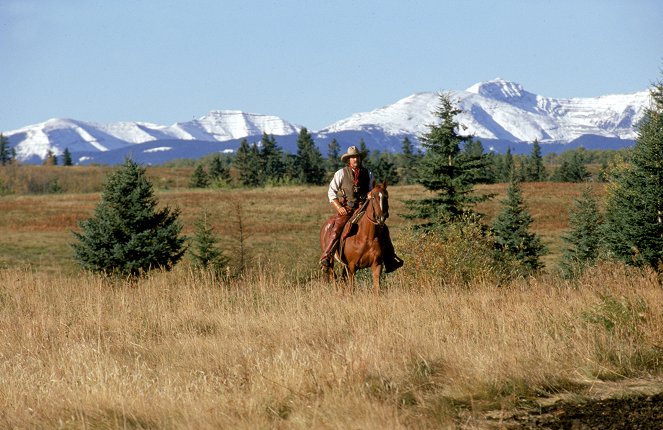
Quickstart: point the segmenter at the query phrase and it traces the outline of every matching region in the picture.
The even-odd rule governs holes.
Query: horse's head
[[[369,194],[369,198],[371,201],[371,205],[373,213],[372,218],[376,224],[383,225],[389,216],[389,207],[388,200],[387,183],[385,182],[380,184],[376,184]]]

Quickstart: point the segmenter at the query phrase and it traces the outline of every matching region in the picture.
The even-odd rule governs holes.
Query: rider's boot
[[[337,244],[338,235],[335,229],[331,228],[328,233],[326,240],[326,244],[320,259],[320,265],[323,267],[331,267],[331,260]]]

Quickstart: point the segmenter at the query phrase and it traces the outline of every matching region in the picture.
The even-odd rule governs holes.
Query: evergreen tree
[[[398,175],[394,161],[394,155],[387,153],[379,153],[377,159],[373,163],[374,167],[372,172],[376,182],[386,182],[391,185],[397,184],[399,181]]]
[[[57,159],[57,155],[50,149],[49,148],[43,162],[43,165],[50,166],[56,166],[58,163]]]
[[[229,259],[225,256],[218,246],[218,239],[214,233],[214,229],[209,222],[209,214],[204,210],[200,216],[196,219],[194,227],[194,233],[191,239],[192,245],[189,251],[194,267],[198,269],[209,270],[218,275],[222,274],[223,270],[227,267]]]
[[[494,182],[490,161],[488,157],[484,152],[484,147],[480,141],[471,139],[466,141],[461,153],[462,163],[467,172],[472,178],[471,182],[475,184],[484,183],[490,183]]]
[[[230,174],[229,169],[224,162],[219,154],[215,154],[210,160],[208,170],[208,174],[211,181],[217,183],[222,183],[226,184],[230,182]]]
[[[480,201],[486,200],[488,196],[473,195],[473,186],[476,179],[472,172],[474,165],[467,162],[467,158],[461,156],[461,144],[470,141],[469,137],[459,135],[455,116],[461,112],[447,94],[440,94],[439,103],[434,114],[440,123],[428,125],[429,131],[419,138],[426,150],[425,154],[419,162],[417,169],[417,182],[424,186],[427,190],[437,193],[433,196],[418,200],[409,200],[404,202],[411,213],[405,214],[406,218],[423,220],[423,228],[443,226],[449,221],[457,219],[464,213],[472,212],[470,207]]]
[[[281,181],[285,174],[285,166],[283,160],[283,152],[276,142],[275,138],[264,133],[263,134],[261,142],[260,159],[263,165],[262,168],[265,179],[271,183],[277,183]]]
[[[553,181],[564,182],[583,182],[588,179],[590,175],[585,166],[584,152],[577,150],[567,152],[560,166],[553,176]]]
[[[107,177],[102,193],[101,200],[96,208],[94,217],[81,222],[82,233],[73,232],[78,242],[72,244],[77,262],[86,269],[110,275],[136,276],[156,268],[170,269],[177,263],[185,252],[184,245],[186,239],[180,236],[182,227],[178,220],[179,209],[172,210],[167,207],[157,211],[158,202],[153,192],[153,186],[146,176],[145,169],[127,158],[124,165]]]
[[[342,168],[343,164],[340,159],[341,151],[340,146],[335,138],[328,144],[327,159],[327,171],[334,173]]]
[[[545,167],[543,163],[543,159],[539,142],[535,139],[533,143],[530,156],[527,165],[526,178],[524,180],[532,182],[540,182],[545,180],[546,176]]]
[[[570,211],[569,218],[570,231],[562,237],[567,246],[563,253],[562,259],[559,264],[563,274],[568,277],[572,277],[580,273],[583,268],[594,263],[598,259],[601,240],[601,233],[602,217],[598,207],[597,201],[591,189],[588,187],[583,190],[582,196],[574,201],[574,208]]]
[[[375,164],[371,152],[368,148],[363,138],[360,138],[359,142],[357,146],[358,150],[362,153],[365,154],[362,163],[363,166],[370,171],[373,172],[375,168]],[[379,154],[376,155],[379,156]]]
[[[615,171],[611,178],[606,208],[604,235],[606,239],[608,248],[615,256],[628,264],[639,266],[650,266],[663,273],[663,80],[651,89],[651,106],[647,108],[638,128],[638,134],[628,165]]]
[[[413,146],[409,138],[407,136],[403,138],[402,144],[401,153],[397,159],[398,163],[398,173],[401,183],[406,184],[411,184],[415,182],[417,157],[414,152]]]
[[[515,175],[514,170],[514,160],[511,151],[510,147],[508,147],[503,159],[503,162],[501,168],[500,175],[500,182],[509,182],[513,180]]]
[[[73,163],[70,151],[69,152],[68,148],[65,148],[63,154],[63,166],[71,166],[74,164]]]
[[[505,261],[514,260],[519,264],[521,274],[528,274],[537,270],[543,266],[538,258],[545,253],[545,249],[537,235],[528,230],[533,221],[524,204],[519,183],[513,180],[507,190],[507,197],[502,202],[502,210],[495,219],[492,226],[497,252],[497,258]]]
[[[10,163],[11,159],[11,154],[9,146],[9,140],[0,132],[0,165],[6,165]]]
[[[205,188],[209,186],[210,182],[209,175],[205,170],[202,164],[198,164],[194,170],[190,179],[189,188]]]
[[[300,131],[297,141],[297,155],[296,162],[297,178],[299,182],[303,184],[322,185],[325,179],[324,160],[307,129],[304,126]]]
[[[263,185],[263,178],[264,178],[260,161],[259,152],[255,144],[249,146],[247,139],[242,139],[233,162],[233,166],[238,172],[239,183],[245,187],[257,187]]]

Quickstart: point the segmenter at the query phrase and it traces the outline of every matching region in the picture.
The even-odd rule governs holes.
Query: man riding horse
[[[362,205],[366,201],[369,191],[373,188],[374,180],[372,173],[366,168],[362,166],[362,161],[365,155],[354,146],[350,146],[345,154],[341,155],[341,161],[348,164],[336,172],[329,185],[328,196],[330,202],[336,211],[333,222],[327,232],[326,241],[320,261],[321,266],[327,268],[331,266],[331,260],[341,237],[344,227],[354,214]],[[386,273],[392,272],[403,265],[403,260],[397,257],[386,224],[382,230],[383,256],[383,261]]]

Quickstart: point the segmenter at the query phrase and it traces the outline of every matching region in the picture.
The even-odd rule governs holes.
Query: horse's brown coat
[[[376,185],[369,193],[369,200],[366,205],[365,213],[357,223],[356,232],[345,239],[341,256],[338,249],[334,256],[345,264],[345,274],[347,274],[347,286],[351,292],[354,287],[354,277],[357,270],[370,267],[372,271],[373,287],[373,292],[378,294],[380,286],[380,278],[382,270],[383,256],[382,230],[385,226],[385,222],[388,217],[388,196],[386,183]],[[325,244],[325,237],[330,224],[335,216],[331,216],[323,225],[320,232],[320,242],[323,249]],[[336,282],[332,263],[325,271],[330,280]]]

